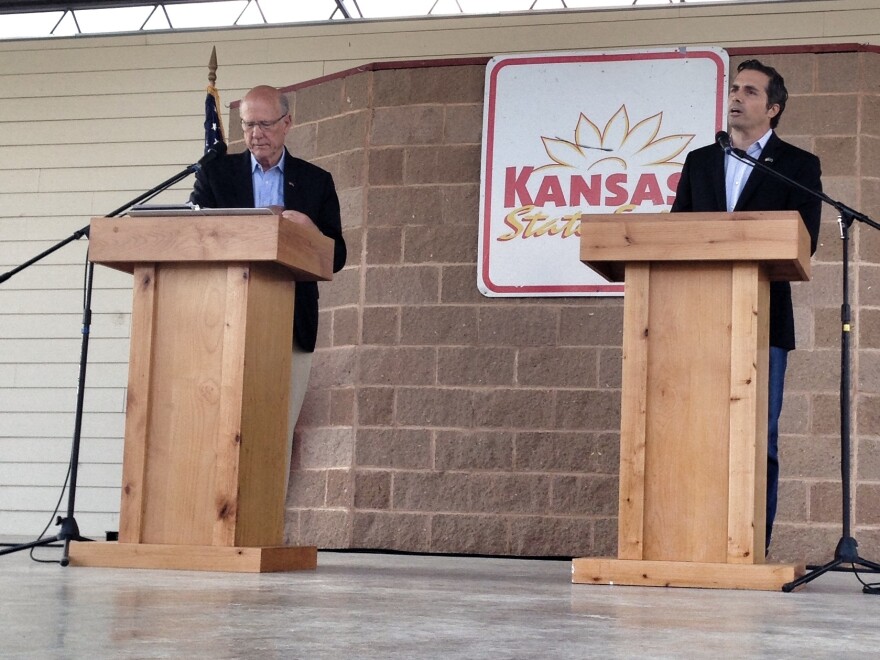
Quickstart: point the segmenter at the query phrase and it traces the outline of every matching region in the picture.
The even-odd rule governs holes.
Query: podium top
[[[810,279],[810,238],[799,213],[795,211],[772,212],[625,214],[600,214],[584,216],[581,226],[581,261],[610,281],[624,281],[625,265],[630,262],[697,262],[740,261],[760,262],[770,280],[803,281]]]
[[[329,281],[333,275],[333,240],[314,229],[301,226],[279,215],[247,215],[233,216],[202,215],[178,216],[159,217],[93,218],[90,224],[90,259],[94,262],[131,273],[137,264],[179,262],[271,262],[281,265],[291,273],[291,279]]]

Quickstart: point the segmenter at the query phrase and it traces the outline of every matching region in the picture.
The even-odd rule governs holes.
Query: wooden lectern
[[[625,280],[619,495],[618,558],[574,558],[573,583],[758,589],[777,590],[803,573],[803,565],[764,564],[768,371],[769,280],[809,280],[810,260],[809,236],[797,212],[625,214],[591,216],[581,224],[581,261],[612,281]]]
[[[288,407],[294,294],[293,279],[331,280],[334,242],[325,236],[274,214],[225,216],[93,218],[90,227],[90,258],[95,262],[134,274],[134,287],[119,536],[119,543],[75,543],[69,548],[72,565],[258,572],[316,568],[316,547],[283,547]]]

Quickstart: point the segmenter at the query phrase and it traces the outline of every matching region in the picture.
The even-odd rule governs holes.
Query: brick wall
[[[484,63],[456,62],[372,66],[290,90],[295,125],[287,143],[293,152],[333,172],[340,195],[350,262],[332,283],[321,285],[321,330],[307,398],[296,434],[286,540],[328,547],[516,555],[592,556],[615,555],[622,304],[620,299],[487,299],[476,291],[476,264]],[[774,540],[774,558],[826,560],[840,535],[839,420],[838,411],[841,251],[833,212],[826,210],[812,283],[794,285],[799,348],[791,357],[781,442],[782,470],[780,512]],[[779,128],[782,136],[821,155],[826,193],[872,216],[880,216],[880,54],[867,52],[760,54],[785,75],[792,97]],[[854,376],[853,467],[856,476],[854,529],[863,546],[880,547],[880,244],[880,233],[861,225],[853,231]],[[750,53],[732,50],[731,70]]]

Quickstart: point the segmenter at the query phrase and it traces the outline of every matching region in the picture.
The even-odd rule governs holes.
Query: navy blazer
[[[284,209],[301,211],[314,222],[321,232],[334,240],[334,272],[341,270],[345,264],[347,252],[342,233],[339,202],[331,174],[312,164],[292,156],[285,149],[284,174]],[[197,174],[190,201],[204,208],[249,208],[254,206],[250,152],[226,155],[206,164]],[[316,282],[296,282],[294,313],[294,340],[299,347],[308,352],[314,351],[318,325],[318,287]]]
[[[687,157],[682,171],[672,212],[723,212],[727,210],[723,149],[715,143],[693,151]],[[735,211],[762,211],[795,210],[800,213],[811,238],[811,255],[817,248],[821,214],[821,200],[791,185],[754,166],[736,204]],[[822,190],[820,161],[816,156],[782,140],[773,132],[758,160],[764,165],[817,192]],[[770,282],[770,345],[788,350],[795,349],[795,335],[790,283],[786,282]]]

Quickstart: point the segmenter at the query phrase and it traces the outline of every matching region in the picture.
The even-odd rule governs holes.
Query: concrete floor
[[[880,650],[880,597],[862,594],[858,580],[852,573],[828,573],[795,593],[571,585],[569,561],[474,558],[321,552],[317,571],[281,574],[237,574],[60,567],[56,564],[36,564],[23,551],[0,557],[0,657],[5,658],[493,658],[828,658],[875,658]],[[39,557],[60,559],[61,549],[39,549]],[[867,575],[870,582],[880,581],[880,575]]]

